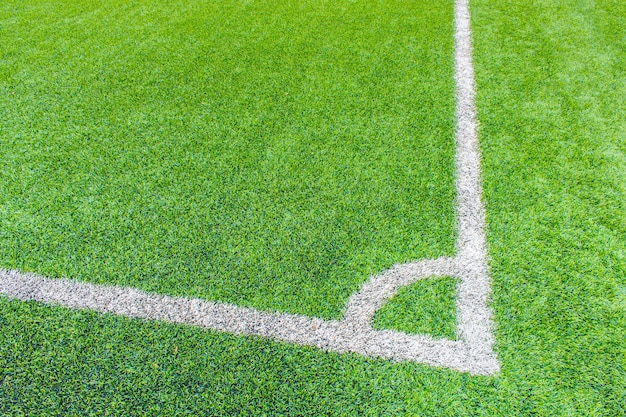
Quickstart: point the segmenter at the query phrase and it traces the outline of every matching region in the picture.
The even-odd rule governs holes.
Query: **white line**
[[[397,293],[400,288],[409,285],[421,279],[456,275],[455,262],[453,258],[440,258],[435,260],[425,260],[418,262],[398,265],[372,278],[362,286],[359,292],[355,293],[348,302],[344,318],[345,322],[365,328],[371,328],[371,322],[375,314],[387,300]]]
[[[484,210],[481,200],[480,160],[474,99],[475,95],[468,0],[457,0],[455,4],[455,77],[457,89],[457,156],[457,219],[459,232],[456,257],[422,261],[396,266],[372,278],[349,300],[343,321],[331,321],[303,316],[268,312],[221,303],[148,293],[132,288],[93,284],[65,279],[52,279],[16,271],[0,270],[0,294],[20,300],[32,300],[79,309],[88,309],[125,316],[192,325],[214,330],[243,335],[256,335],[341,353],[352,352],[371,357],[379,357],[402,361],[414,361],[476,374],[490,375],[501,369],[493,348],[491,312],[488,306],[490,287],[487,262]],[[422,278],[453,276],[460,280],[457,303],[459,340],[435,339],[426,335],[410,335],[394,331],[372,329],[371,321],[376,311],[402,287]]]
[[[26,274],[14,271],[0,270],[0,292],[10,297],[25,301],[31,300],[78,309],[87,309],[124,316],[192,325],[214,330],[243,335],[256,335],[319,348],[340,353],[354,352],[365,356],[386,358],[401,361],[414,361],[436,366],[442,366],[474,374],[490,374],[497,370],[497,363],[485,357],[478,357],[462,342],[446,340],[435,340],[428,336],[410,335],[393,331],[379,331],[351,325],[343,321],[330,321],[302,316],[267,312],[220,303],[154,294],[131,288],[94,284],[64,279],[50,279],[32,274]]]
[[[480,352],[484,356],[491,357],[497,362],[496,356],[493,350],[494,341],[491,311],[488,305],[490,290],[490,283],[487,259],[487,249],[485,231],[485,211],[481,200],[482,192],[480,173],[480,152],[477,132],[478,128],[475,104],[475,80],[472,60],[471,23],[469,7],[469,0],[457,0],[455,4],[455,76],[457,92],[457,107],[456,111],[457,127],[456,137],[457,145],[456,161],[457,165],[457,172],[456,176],[458,233],[457,244],[457,258],[458,276],[461,280],[458,290],[457,305],[457,321],[459,336],[473,352]]]

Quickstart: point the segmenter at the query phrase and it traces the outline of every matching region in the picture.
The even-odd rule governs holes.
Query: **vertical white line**
[[[485,212],[481,199],[482,194],[478,129],[475,102],[475,79],[472,58],[471,23],[469,7],[469,0],[457,0],[455,6],[455,72],[457,103],[456,113],[457,125],[456,139],[457,143],[457,176],[456,180],[457,196],[457,219],[458,223],[457,266],[461,280],[458,291],[457,308],[458,327],[460,338],[478,355],[493,356],[494,360],[491,312],[488,306],[490,291],[485,230]]]
[[[486,256],[484,225],[484,210],[481,199],[480,160],[480,153],[477,132],[478,127],[475,104],[475,85],[472,58],[472,51],[468,0],[457,0],[455,16],[456,27],[455,42],[455,73],[457,101],[456,115],[457,123],[456,139],[457,143],[457,173],[456,184],[457,192],[458,240],[458,256],[462,259],[483,261]]]

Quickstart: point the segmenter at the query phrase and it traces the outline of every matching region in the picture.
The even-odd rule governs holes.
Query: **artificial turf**
[[[554,0],[475,0],[471,2],[485,197],[487,215],[496,345],[503,371],[493,377],[481,377],[410,363],[398,363],[337,354],[250,337],[241,337],[161,323],[156,323],[0,299],[0,415],[315,415],[568,416],[620,416],[626,414],[626,242],[626,124],[623,98],[626,94],[626,3],[612,0],[578,1]],[[8,121],[16,105],[1,107],[3,162]],[[12,212],[2,214],[3,241],[11,222]],[[7,43],[2,36],[2,74],[13,74],[4,67]],[[28,171],[17,171],[11,181],[28,178]],[[10,92],[3,83],[3,101]],[[4,17],[10,10],[4,2]],[[10,183],[3,176],[2,187]]]
[[[374,328],[383,329],[393,329],[410,334],[428,334],[434,337],[445,338],[453,340],[457,339],[456,324],[456,291],[458,280],[450,277],[444,277],[421,280],[409,286],[401,288],[398,293],[394,296],[376,313],[372,323]]]
[[[193,296],[259,308],[340,319],[347,300],[372,275],[402,262],[454,253],[454,107],[452,3],[448,2],[227,1],[94,1],[52,0],[5,2],[0,6],[2,62],[0,104],[2,133],[0,263],[2,267],[60,277],[131,286],[167,294]]]

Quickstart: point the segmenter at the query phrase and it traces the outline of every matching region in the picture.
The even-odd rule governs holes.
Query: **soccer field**
[[[471,1],[472,54],[464,2],[404,1],[93,1],[49,0],[0,3],[0,259],[4,298],[0,298],[0,414],[11,415],[618,415],[626,413],[626,104],[626,6],[616,1],[583,2]]]
[[[453,4],[397,3],[381,8],[374,3],[306,2],[239,3],[235,1],[164,3],[35,2],[5,27],[8,71],[3,174],[8,180],[1,201],[10,218],[3,230],[1,263],[7,268],[103,283],[126,285],[167,294],[193,296],[259,308],[338,319],[348,298],[368,277],[401,262],[454,253],[454,133]]]

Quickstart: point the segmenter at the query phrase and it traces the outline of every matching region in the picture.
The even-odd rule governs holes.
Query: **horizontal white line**
[[[463,342],[432,338],[424,335],[410,335],[394,331],[365,329],[345,321],[331,321],[288,314],[267,312],[227,304],[148,293],[133,288],[94,284],[65,279],[51,279],[36,275],[7,270],[0,270],[0,294],[23,301],[35,301],[77,309],[87,309],[129,317],[178,323],[241,335],[253,335],[276,339],[297,344],[314,346],[324,350],[341,353],[354,352],[365,356],[386,358],[398,361],[415,361],[435,366],[443,366],[465,372],[488,375],[496,371],[499,366],[495,356],[484,357],[483,352],[475,352]]]

